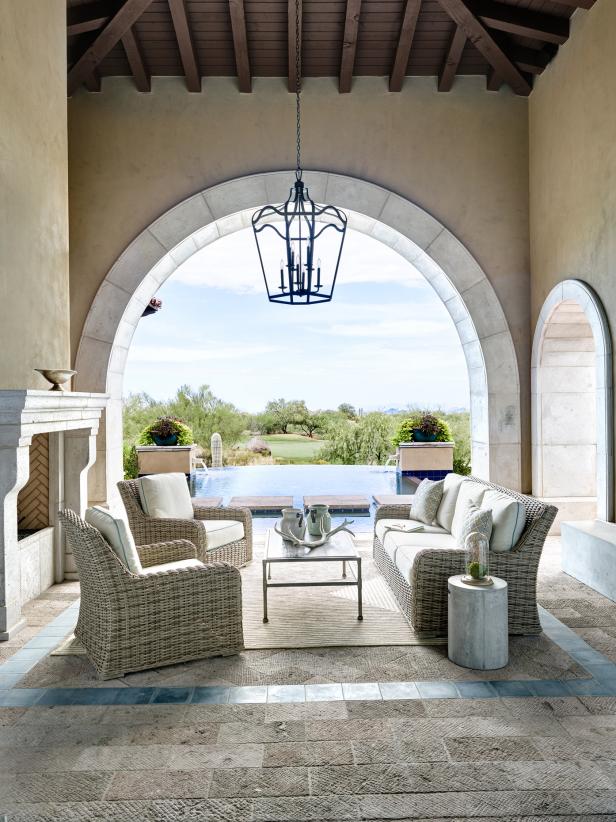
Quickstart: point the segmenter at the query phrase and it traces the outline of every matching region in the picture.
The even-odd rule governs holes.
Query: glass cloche
[[[492,585],[492,580],[489,574],[489,541],[484,535],[476,531],[469,533],[465,540],[465,574],[463,577],[463,581],[468,584],[475,585]]]

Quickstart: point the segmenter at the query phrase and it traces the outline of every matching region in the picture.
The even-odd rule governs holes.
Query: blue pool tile
[[[161,687],[156,689],[151,703],[186,703],[190,701],[193,692],[193,688],[177,687]]]
[[[39,705],[69,705],[74,704],[74,701],[77,695],[76,691],[85,689],[63,688],[46,688],[37,703]]]
[[[5,662],[0,668],[0,675],[24,674],[28,672],[37,665],[39,660],[35,659],[21,658],[16,654]]]
[[[315,701],[340,701],[344,698],[341,684],[336,683],[329,684],[307,684],[305,687],[306,701],[312,702]]]
[[[496,691],[492,687],[489,682],[481,681],[461,681],[455,683],[459,695],[463,698],[496,698],[498,695]]]
[[[37,703],[41,696],[45,693],[45,689],[22,689],[17,688],[7,691],[0,691],[0,706],[5,707],[28,707]]]
[[[569,691],[574,695],[579,696],[585,695],[588,696],[609,696],[616,695],[616,686],[608,683],[603,683],[593,679],[578,679],[567,681]]]
[[[7,690],[15,687],[18,683],[23,677],[23,673],[8,673],[6,674],[0,673],[0,690]]]
[[[578,649],[576,648],[571,649],[565,648],[568,654],[577,662],[586,668],[590,665],[598,665],[605,664],[607,660],[602,654],[591,648]]]
[[[570,696],[570,692],[565,681],[555,680],[537,680],[528,682],[528,686],[534,696],[541,697],[555,697]]]
[[[124,687],[120,688],[116,688],[115,698],[113,704],[118,705],[149,704],[156,690],[154,687]]]
[[[378,683],[342,683],[343,696],[345,700],[381,700],[382,698]]]
[[[100,688],[86,688],[76,689],[72,704],[77,705],[110,705],[115,703],[118,688],[112,687],[102,687]]]
[[[233,704],[250,703],[265,703],[267,699],[267,686],[239,686],[230,688],[229,693],[229,703]]]
[[[67,625],[60,625],[56,626],[50,625],[38,632],[36,636],[39,637],[54,637],[58,639],[62,639],[73,631],[74,625],[69,626]]]
[[[30,649],[44,649],[51,650],[59,644],[61,638],[54,636],[39,636],[37,635],[27,643],[24,647]]]
[[[296,703],[305,701],[305,692],[304,685],[283,685],[281,686],[268,686],[267,691],[267,703]]]
[[[533,696],[527,682],[511,680],[512,681],[502,680],[490,681],[490,684],[496,691],[500,697],[524,697]]]
[[[379,686],[383,700],[403,700],[420,699],[420,694],[417,685],[413,682],[389,682],[385,683],[381,682]]]
[[[447,698],[454,698],[458,696],[455,683],[444,681],[429,681],[423,682],[419,681],[417,685],[420,695],[422,699]]]
[[[191,699],[191,703],[206,704],[226,704],[229,700],[229,688],[220,686],[202,686],[200,687],[195,687]]]
[[[585,666],[587,671],[597,680],[603,683],[610,684],[616,684],[616,665],[607,661],[601,664],[594,664]]]
[[[26,660],[28,659],[37,662],[48,654],[48,650],[44,648],[29,648],[23,647],[7,660],[7,663],[15,659]],[[1,665],[0,671],[4,669],[5,665]]]

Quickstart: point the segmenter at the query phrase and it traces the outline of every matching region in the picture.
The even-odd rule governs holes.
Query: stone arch
[[[412,202],[380,186],[353,177],[317,171],[303,173],[314,201],[328,202],[344,208],[350,215],[349,226],[384,242],[412,263],[426,278],[446,306],[456,326],[468,365],[471,400],[473,473],[519,490],[521,483],[520,383],[515,350],[505,315],[489,280],[467,248],[440,222]],[[76,357],[76,391],[106,391],[110,398],[91,486],[91,498],[101,501],[114,494],[116,480],[121,477],[121,399],[124,368],[132,336],[146,304],[163,282],[192,254],[220,237],[250,225],[251,211],[268,202],[282,202],[288,195],[291,172],[271,172],[234,179],[199,192],[164,213],[133,240],[109,271],[99,289],[87,315]]]
[[[536,325],[531,358],[531,375],[533,494],[540,497],[552,496],[547,478],[549,471],[547,449],[567,448],[570,456],[575,457],[574,449],[596,448],[591,457],[595,461],[592,488],[596,497],[596,517],[611,522],[614,516],[612,345],[606,315],[599,298],[590,286],[579,280],[567,279],[555,286],[545,300]],[[571,432],[575,417],[575,407],[582,414],[590,408],[593,413],[593,443],[584,443],[579,431]],[[590,518],[582,503],[575,504],[576,494],[567,508],[569,495],[563,495],[565,501],[561,503],[561,518]],[[567,414],[569,425],[560,425],[556,403],[549,398],[558,394],[571,398]],[[576,459],[576,473],[558,469],[566,481],[568,477],[581,484],[584,480],[580,472],[588,461],[582,453]],[[557,442],[551,434],[552,428],[563,432],[563,443]]]

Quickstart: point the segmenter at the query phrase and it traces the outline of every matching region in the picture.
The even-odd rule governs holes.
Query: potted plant
[[[426,412],[416,412],[409,417],[402,421],[393,439],[394,446],[398,446],[402,443],[417,442],[451,442],[451,433],[448,425],[445,421],[433,414]]]
[[[160,417],[144,429],[141,433],[138,441],[139,445],[174,446],[179,445],[184,446],[193,444],[193,435],[191,430],[187,425],[177,418],[165,416],[167,417]]]

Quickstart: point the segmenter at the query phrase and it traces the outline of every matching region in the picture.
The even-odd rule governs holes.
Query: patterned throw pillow
[[[453,534],[456,540],[458,547],[465,548],[465,540],[470,533],[477,532],[484,536],[488,542],[492,534],[493,522],[491,509],[486,510],[480,509],[474,502],[469,502],[466,509],[461,526],[458,530],[458,532]]]
[[[415,492],[409,518],[416,520],[428,525],[432,525],[435,519],[442,498],[444,486],[444,480],[434,481],[424,479],[419,485]]]

